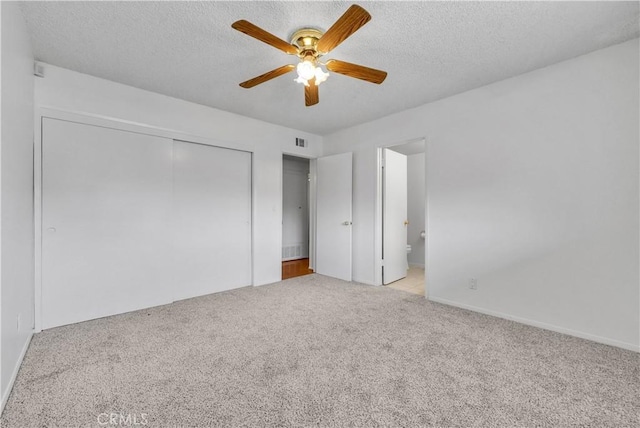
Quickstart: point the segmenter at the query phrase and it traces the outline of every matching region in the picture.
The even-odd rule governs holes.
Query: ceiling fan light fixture
[[[315,72],[315,84],[319,86],[322,82],[326,81],[330,74],[328,72],[324,72],[321,68],[322,67],[316,67]]]
[[[295,79],[294,80],[295,82],[303,84],[303,85],[308,87],[309,85],[308,80],[303,78],[299,76]]]
[[[351,5],[345,13],[325,32],[312,28],[303,28],[296,31],[293,35],[289,43],[245,20],[240,20],[232,23],[233,28],[288,54],[297,56],[301,61],[296,65],[289,64],[270,71],[240,84],[242,88],[250,88],[292,71],[297,70],[297,77],[294,81],[305,85],[305,105],[309,107],[319,103],[318,86],[329,78],[329,73],[325,70],[381,85],[388,74],[383,71],[343,61],[331,59],[323,63],[319,62],[320,57],[326,55],[368,22],[371,18],[370,14],[359,5]],[[322,69],[319,64],[325,65],[326,70]]]
[[[329,73],[323,71],[321,67],[316,67],[315,63],[315,59],[304,59],[297,65],[296,70],[298,77],[294,81],[298,83],[301,83],[306,86],[309,86],[309,80],[315,79],[314,83],[316,86],[327,80]]]
[[[299,77],[307,81],[315,77],[316,73],[316,68],[312,61],[306,60],[302,60],[297,66],[296,70]]]

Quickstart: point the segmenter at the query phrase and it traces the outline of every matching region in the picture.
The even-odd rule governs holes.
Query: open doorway
[[[381,196],[382,228],[382,283],[387,286],[416,294],[425,295],[425,249],[426,245],[425,214],[425,140],[421,140],[382,149],[383,161],[381,165],[382,197]]]
[[[282,279],[286,279],[313,273],[309,263],[310,251],[309,235],[310,221],[310,161],[307,159],[284,155],[283,160],[283,206],[282,229]]]

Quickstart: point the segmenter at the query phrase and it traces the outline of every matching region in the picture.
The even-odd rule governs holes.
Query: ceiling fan
[[[283,40],[245,20],[240,20],[233,23],[231,27],[285,52],[290,55],[297,55],[301,61],[296,65],[288,64],[241,83],[240,86],[247,89],[290,72],[296,69],[298,76],[295,81],[304,85],[305,89],[305,106],[311,106],[319,103],[318,86],[328,78],[329,74],[323,71],[319,65],[323,65],[330,71],[374,83],[379,84],[385,80],[387,73],[383,71],[338,60],[331,59],[323,63],[319,62],[320,57],[328,53],[363,26],[371,19],[371,15],[363,8],[357,5],[353,5],[324,33],[314,28],[303,28],[295,32],[290,44]]]

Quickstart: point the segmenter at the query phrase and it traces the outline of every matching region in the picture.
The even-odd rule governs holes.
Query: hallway
[[[309,269],[309,259],[307,258],[302,259],[287,261],[282,261],[282,280],[310,274],[314,272],[312,269]]]

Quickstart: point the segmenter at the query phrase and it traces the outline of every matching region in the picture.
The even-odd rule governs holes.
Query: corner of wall
[[[1,394],[0,399],[0,416],[1,416],[7,403],[14,384],[23,361],[27,351],[30,345],[33,335],[33,331],[31,331],[28,336],[20,353],[10,377],[8,382],[6,382],[6,386],[0,393]]]
[[[0,34],[2,72],[0,79],[2,90],[0,124],[0,233],[0,320],[0,387],[2,410],[7,400],[33,334],[34,296],[34,261],[33,160],[34,104],[33,56],[29,33],[17,2],[2,2],[0,9],[1,29]]]

